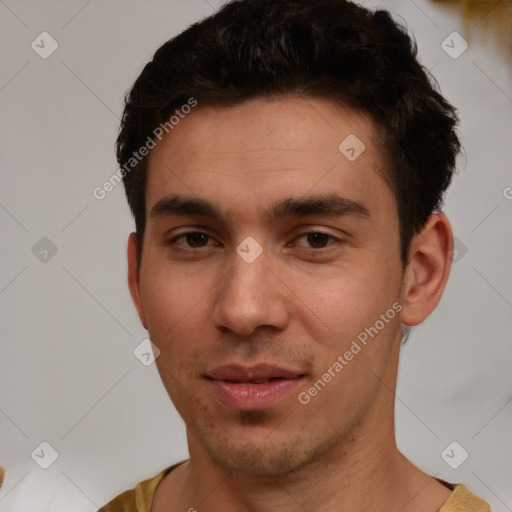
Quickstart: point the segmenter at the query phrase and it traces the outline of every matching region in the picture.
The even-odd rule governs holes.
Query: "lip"
[[[207,377],[214,380],[233,381],[241,383],[257,380],[274,379],[280,378],[285,379],[293,379],[302,376],[302,372],[274,364],[262,363],[250,366],[245,366],[237,364],[229,364],[214,368],[206,373]]]
[[[298,371],[280,366],[262,363],[249,367],[232,364],[215,368],[206,374],[206,378],[218,400],[227,407],[237,410],[264,410],[274,406],[293,391],[303,380],[304,374]],[[268,381],[261,383],[251,383],[251,381]]]

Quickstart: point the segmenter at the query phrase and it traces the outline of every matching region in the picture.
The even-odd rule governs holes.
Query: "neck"
[[[302,512],[306,510],[327,511],[372,510],[378,502],[380,508],[391,510],[382,504],[396,502],[397,495],[402,493],[404,476],[408,462],[397,450],[393,439],[383,432],[376,436],[360,430],[357,436],[349,440],[327,456],[296,472],[277,477],[255,477],[229,472],[213,464],[202,452],[202,447],[190,442],[190,461],[187,471],[186,487],[181,509],[186,511],[192,506],[201,512],[225,511],[264,512],[272,511],[287,512]]]

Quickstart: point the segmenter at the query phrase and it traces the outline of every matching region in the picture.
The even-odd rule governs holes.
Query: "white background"
[[[187,456],[183,425],[162,386],[154,365],[145,368],[132,353],[146,335],[132,307],[126,283],[125,243],[133,225],[120,185],[99,202],[91,192],[117,170],[113,149],[125,94],[155,50],[172,36],[213,11],[214,0],[135,1],[58,1],[0,0],[0,51],[1,163],[0,218],[1,234],[0,299],[2,334],[0,350],[0,463],[8,470],[0,495],[0,511],[92,511],[120,492]],[[465,34],[460,17],[426,0],[388,1],[370,3],[391,10],[404,20],[418,39],[421,62],[434,73],[446,97],[459,108],[465,156],[459,163],[460,172],[449,192],[445,210],[452,222],[455,234],[468,251],[455,263],[443,301],[427,322],[416,330],[403,351],[397,396],[397,438],[401,450],[425,471],[452,482],[462,482],[491,503],[494,512],[512,511],[511,384],[512,299],[511,252],[512,201],[503,192],[511,185],[512,97],[510,57],[479,41],[479,23]],[[440,45],[455,30],[469,39],[469,49],[455,60]],[[46,470],[39,468],[30,455],[45,440],[58,452],[58,459]],[[470,454],[456,471],[446,464],[440,454],[454,440]],[[58,50],[44,60],[30,46],[44,30],[58,42]],[[32,253],[33,246],[44,236],[57,246],[57,253],[44,264]]]

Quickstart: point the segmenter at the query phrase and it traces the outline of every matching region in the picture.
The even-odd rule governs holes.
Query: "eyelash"
[[[329,240],[334,240],[334,243],[328,243],[328,245],[324,247],[318,248],[308,247],[315,252],[324,252],[330,250],[329,248],[337,242],[341,241],[340,239],[322,231],[317,230],[303,233],[293,240],[298,240],[308,235],[319,234],[327,236]],[[180,245],[176,243],[179,240],[186,237],[187,235],[198,234],[204,235],[208,237],[208,241],[213,239],[212,236],[200,231],[189,231],[180,234],[174,237],[167,242],[167,245]],[[180,246],[180,248],[186,251],[194,251],[208,247],[209,246],[204,246],[196,248],[190,247],[184,247]]]

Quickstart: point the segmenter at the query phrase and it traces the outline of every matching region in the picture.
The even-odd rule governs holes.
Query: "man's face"
[[[155,148],[149,158],[146,202],[147,218],[140,275],[140,312],[151,338],[161,352],[156,362],[166,389],[186,424],[190,443],[225,468],[255,475],[276,475],[295,470],[336,451],[375,420],[377,407],[384,408],[386,421],[391,418],[393,398],[382,382],[393,380],[401,331],[398,314],[388,312],[400,301],[403,272],[400,256],[398,215],[392,194],[382,177],[382,158],[376,149],[373,125],[367,117],[320,98],[286,98],[278,100],[257,100],[227,108],[195,107]],[[352,133],[366,146],[360,155],[353,136],[341,150],[337,147]],[[188,202],[207,201],[217,216],[200,204]]]

